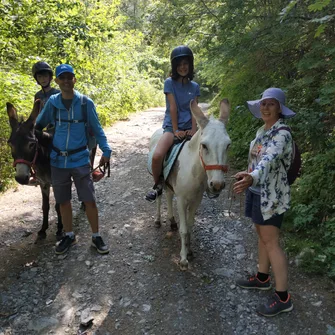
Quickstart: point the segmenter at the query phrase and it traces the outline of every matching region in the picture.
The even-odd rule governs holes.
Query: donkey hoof
[[[193,260],[194,256],[193,251],[189,251],[187,254],[187,259],[189,260]]]
[[[56,235],[56,240],[59,241],[63,238],[64,234],[64,232],[62,231],[58,232],[57,230]]]
[[[181,260],[179,265],[180,269],[180,270],[184,271],[188,270],[188,261],[186,260]]]
[[[41,239],[46,239],[47,234],[46,233],[45,231],[39,231],[38,234],[38,238]]]
[[[34,244],[37,244],[38,242],[46,239],[46,233],[43,231],[39,231],[36,239],[35,240]]]
[[[156,228],[160,228],[161,226],[161,221],[160,220],[156,220],[155,222],[155,226]]]

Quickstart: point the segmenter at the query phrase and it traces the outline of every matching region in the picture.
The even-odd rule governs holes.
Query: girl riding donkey
[[[152,160],[152,172],[154,180],[154,184],[153,189],[148,192],[145,198],[151,202],[155,202],[157,197],[162,193],[162,185],[163,181],[161,176],[162,172],[162,164],[165,156],[172,144],[175,136],[181,140],[188,136],[193,136],[197,129],[196,121],[192,115],[190,108],[190,101],[195,99],[196,103],[199,95],[200,97],[200,89],[198,84],[192,80],[194,73],[194,58],[192,50],[188,46],[181,45],[172,50],[170,58],[172,70],[169,78],[166,79],[164,85],[164,93],[166,97],[166,110],[162,128],[164,132],[155,149]]]

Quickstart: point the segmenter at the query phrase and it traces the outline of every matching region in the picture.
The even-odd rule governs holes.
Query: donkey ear
[[[230,104],[228,99],[226,98],[225,98],[220,101],[220,113],[219,120],[225,124],[225,126],[228,122],[229,117],[230,113]]]
[[[33,122],[35,122],[36,119],[40,112],[42,108],[42,104],[41,99],[40,101],[39,99],[35,101],[33,107],[32,111],[29,117],[29,120]]]
[[[207,124],[209,121],[200,108],[195,100],[191,100],[190,104],[190,108],[192,113],[201,129],[205,128]]]
[[[6,104],[7,109],[7,113],[8,115],[11,128],[15,128],[18,124],[18,117],[17,112],[13,104],[12,104],[8,102]]]

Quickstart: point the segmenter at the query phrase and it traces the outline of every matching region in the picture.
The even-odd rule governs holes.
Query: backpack
[[[296,179],[296,178],[300,176],[301,172],[301,154],[299,149],[295,141],[293,139],[292,148],[292,159],[290,167],[286,170],[287,173],[287,177],[289,185],[292,185]],[[289,131],[292,135],[290,128],[283,126],[285,127],[280,127],[273,131],[272,135],[276,134],[281,129]],[[283,160],[281,160],[285,168],[286,169]]]
[[[92,130],[89,126],[87,120],[87,98],[85,95],[81,95],[81,108],[83,119],[81,120],[72,120],[69,122],[83,122],[85,123],[85,127],[87,140],[87,146],[89,150],[92,150],[95,146],[96,148],[97,144],[96,139]],[[54,113],[55,127],[58,120],[57,117],[57,109],[54,105]],[[70,121],[61,119],[61,121],[68,122]]]

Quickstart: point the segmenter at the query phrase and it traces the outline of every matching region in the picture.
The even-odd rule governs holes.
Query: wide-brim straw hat
[[[286,119],[294,117],[296,113],[292,111],[292,110],[285,106],[286,99],[285,94],[281,89],[277,88],[267,88],[262,94],[262,98],[258,100],[248,101],[247,102],[248,107],[250,111],[255,117],[260,119],[261,117],[260,108],[260,104],[263,100],[271,98],[275,99],[279,102],[281,110],[281,113],[282,117]]]

